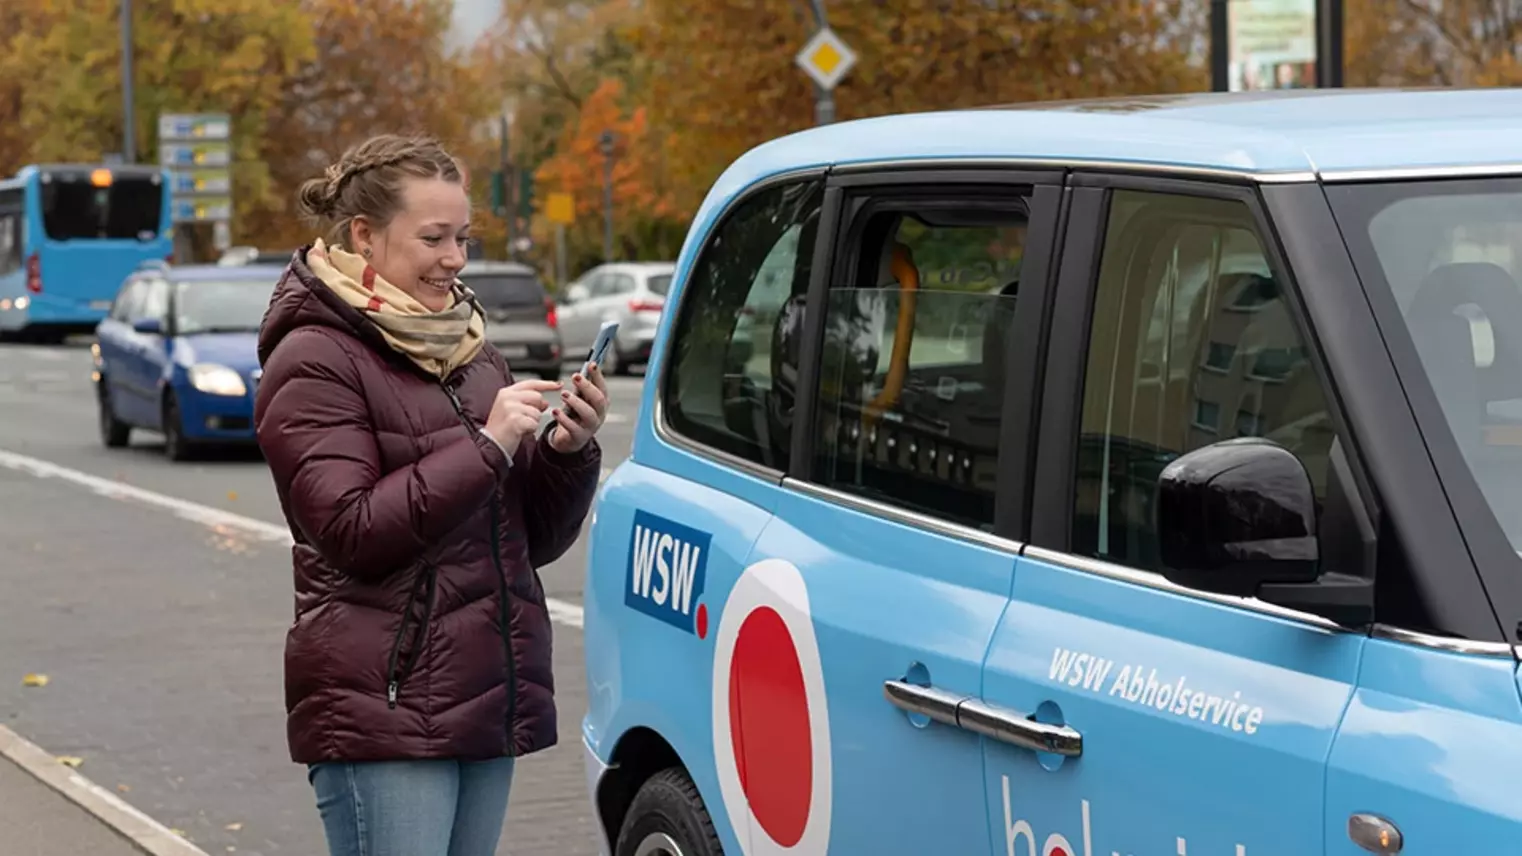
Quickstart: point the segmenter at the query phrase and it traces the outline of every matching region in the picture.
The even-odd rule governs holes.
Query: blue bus
[[[89,332],[104,318],[122,281],[146,259],[171,260],[173,249],[171,207],[167,171],[153,165],[51,164],[25,166],[14,177],[0,180],[0,336],[15,335],[56,340],[72,332]]]

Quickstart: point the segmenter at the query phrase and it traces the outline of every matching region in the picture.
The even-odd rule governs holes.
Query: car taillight
[[[550,328],[558,328],[558,319],[556,307],[552,299],[547,297],[545,300],[546,322]]]
[[[631,312],[661,312],[663,308],[663,302],[634,299],[629,302],[629,308]]]
[[[40,294],[42,290],[40,259],[39,255],[35,252],[27,258],[27,268],[26,289],[33,294]]]

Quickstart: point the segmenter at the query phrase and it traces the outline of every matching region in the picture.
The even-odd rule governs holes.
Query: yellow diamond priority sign
[[[856,63],[856,54],[829,28],[818,31],[795,57],[795,61],[818,85],[827,90],[832,90]]]

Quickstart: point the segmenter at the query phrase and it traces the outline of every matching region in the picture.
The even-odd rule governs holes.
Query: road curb
[[[0,755],[77,805],[127,839],[149,856],[210,856],[206,852],[124,801],[115,794],[60,763],[53,755],[0,724]]]

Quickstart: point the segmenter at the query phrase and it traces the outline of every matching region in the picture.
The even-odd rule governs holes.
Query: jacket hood
[[[280,342],[296,330],[309,326],[325,326],[345,332],[385,355],[393,353],[378,328],[358,310],[350,306],[317,277],[305,261],[311,244],[298,249],[276,287],[260,327],[257,352],[259,364],[263,367]]]

